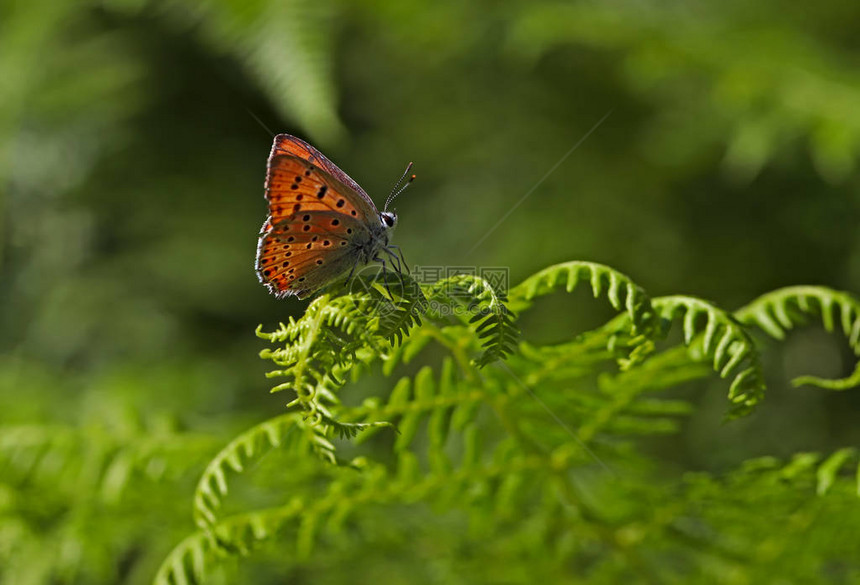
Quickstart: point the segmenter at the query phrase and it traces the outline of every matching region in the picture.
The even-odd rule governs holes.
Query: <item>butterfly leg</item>
[[[403,264],[406,268],[406,273],[409,274],[411,273],[407,263],[399,245],[390,244],[386,247],[396,250],[399,257]]]
[[[394,267],[397,274],[399,278],[401,289],[405,292],[406,287],[403,274],[403,267],[404,265],[399,257],[391,251],[390,246],[383,248],[383,251],[387,253],[391,258],[392,266]]]
[[[387,293],[391,301],[393,302],[394,298],[387,281],[387,264],[385,260],[378,255],[373,258],[373,261],[379,262],[382,267],[381,273],[384,286]]]
[[[346,281],[347,285],[352,279],[354,275],[356,269],[360,262],[360,258],[354,262],[354,263],[347,277]]]
[[[391,257],[392,266],[396,272],[401,273],[402,271],[402,264],[399,257],[386,247],[386,248],[381,249]]]

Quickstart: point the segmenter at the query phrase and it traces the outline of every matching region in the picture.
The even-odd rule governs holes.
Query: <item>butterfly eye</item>
[[[381,220],[386,227],[391,228],[396,224],[396,215],[391,212],[382,212],[380,215]]]

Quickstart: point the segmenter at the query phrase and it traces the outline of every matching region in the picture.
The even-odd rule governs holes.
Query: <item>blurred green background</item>
[[[332,0],[215,0],[207,2],[120,0],[94,2],[1,0],[0,16],[0,423],[76,429],[122,446],[138,437],[181,436],[185,450],[174,482],[159,482],[135,514],[120,517],[97,558],[89,559],[90,583],[125,580],[123,539],[134,539],[155,564],[189,527],[188,500],[198,468],[233,432],[283,411],[284,397],[269,394],[254,328],[300,314],[306,302],[276,300],[257,282],[253,268],[257,231],[265,216],[262,183],[272,132],[290,132],[313,142],[380,202],[410,159],[419,178],[395,205],[401,219],[395,238],[412,266],[509,266],[512,283],[549,264],[574,258],[605,263],[628,274],[652,295],[691,293],[732,309],[777,286],[807,283],[860,291],[860,172],[860,3],[828,0],[811,5],[787,2],[614,0],[607,2]],[[719,379],[682,392],[699,405],[680,439],[653,443],[654,455],[679,468],[720,472],[750,456],[830,449],[859,441],[857,396],[789,387],[794,374],[844,375],[854,367],[850,353],[839,339],[810,328],[765,354],[770,395],[757,414],[722,426],[726,386]],[[70,487],[69,493],[42,491],[34,524],[0,529],[0,555],[19,546],[66,555],[72,568],[95,552],[73,550],[74,537],[53,534],[55,514],[78,519],[82,531],[93,525],[88,495]],[[610,314],[580,294],[552,299],[523,322],[525,337],[550,341],[599,323]],[[611,115],[550,173],[555,165],[610,111]],[[85,436],[70,446],[97,458]],[[2,488],[0,511],[16,508]],[[199,449],[198,467],[186,464],[192,450]],[[520,207],[480,241],[530,191]]]

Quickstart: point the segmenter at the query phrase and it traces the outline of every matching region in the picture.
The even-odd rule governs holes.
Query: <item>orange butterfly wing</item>
[[[263,225],[258,245],[256,268],[259,279],[277,296],[297,295],[301,298],[314,291],[356,265],[362,258],[358,250],[370,237],[369,225],[380,222],[376,208],[362,195],[307,159],[291,154],[284,154],[278,147],[280,136],[276,140],[269,160],[265,194],[269,204],[269,217]],[[334,164],[325,159],[329,166]]]
[[[280,134],[275,137],[270,155],[270,161],[279,154],[286,154],[296,156],[324,170],[330,175],[359,195],[369,204],[370,208],[376,212],[376,208],[372,200],[362,188],[350,177],[313,146],[298,138],[287,134]]]

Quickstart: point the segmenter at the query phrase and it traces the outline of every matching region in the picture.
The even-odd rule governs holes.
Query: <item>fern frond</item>
[[[660,391],[704,376],[706,369],[701,363],[691,362],[684,348],[672,348],[643,362],[639,367],[622,371],[614,375],[602,374],[598,379],[598,389],[610,399],[601,405],[580,429],[579,434],[581,439],[588,440],[598,432],[605,429],[624,434],[664,433],[677,432],[678,418],[691,413],[691,405],[686,401],[662,399],[653,401],[642,397],[643,393]]]
[[[721,539],[698,536],[685,528],[686,517],[703,518],[724,529],[725,517],[685,506],[708,502],[714,482],[709,478],[700,494],[691,489],[682,503],[621,482],[611,482],[594,463],[596,454],[636,475],[648,460],[637,456],[631,436],[675,432],[691,405],[656,394],[714,371],[730,381],[731,417],[747,413],[763,398],[764,386],[757,350],[743,322],[701,299],[679,296],[651,299],[625,276],[599,264],[573,262],[552,267],[529,278],[512,291],[510,301],[480,276],[459,275],[411,293],[405,289],[411,281],[369,281],[365,290],[336,297],[325,295],[313,302],[302,319],[292,320],[272,333],[257,333],[280,346],[263,354],[282,368],[272,374],[287,379],[282,387],[299,388],[295,403],[303,409],[249,430],[222,450],[206,469],[196,491],[194,515],[201,532],[180,544],[162,568],[160,585],[176,584],[198,578],[221,557],[247,554],[262,542],[276,537],[294,543],[297,559],[305,558],[322,543],[336,543],[335,536],[359,534],[376,507],[418,503],[464,511],[477,534],[514,534],[508,544],[541,560],[552,550],[554,569],[584,552],[574,543],[590,541],[613,551],[617,540],[604,534],[629,529],[677,547],[693,541],[711,553],[744,558]],[[555,290],[572,290],[585,279],[596,297],[605,296],[619,314],[603,326],[554,346],[520,343],[511,306],[526,308],[536,299]],[[784,503],[791,503],[803,489],[845,497],[845,469],[857,460],[856,449],[844,449],[823,460],[816,456],[799,457],[786,465],[750,464],[726,480],[757,494],[759,485],[777,486]],[[284,506],[229,516],[220,511],[231,484],[253,461],[284,443],[297,459],[316,452],[314,464],[294,469],[287,479],[289,498]],[[356,406],[341,403],[336,394],[348,377],[355,379],[379,362],[386,377],[433,342],[439,346],[425,356],[435,367],[424,365]],[[388,458],[358,457],[344,465],[321,465],[318,459],[335,463],[334,438],[363,443],[388,426],[396,429],[391,441],[362,446],[365,453],[390,452]],[[842,307],[839,319],[854,348],[860,335],[857,309]],[[656,351],[675,319],[682,323],[683,344]],[[658,506],[619,512],[613,502],[634,502],[651,497]],[[770,308],[766,312],[783,333],[790,326]],[[504,368],[480,368],[501,357],[507,360]]]
[[[218,563],[219,558],[228,555],[246,556],[261,542],[276,537],[282,529],[303,512],[304,508],[302,500],[296,498],[286,505],[275,508],[255,511],[226,518],[206,530],[193,533],[180,542],[168,555],[159,568],[153,581],[153,585],[191,585],[205,582],[208,567]]]
[[[852,447],[849,447],[838,450],[831,455],[818,467],[816,475],[817,480],[816,491],[817,495],[823,495],[827,493],[837,480],[839,474],[842,469],[849,461],[857,459],[858,450]],[[860,497],[860,466],[854,472],[856,487],[856,493]]]
[[[328,406],[338,403],[335,392],[345,383],[344,376],[356,366],[386,356],[392,345],[402,341],[412,327],[420,324],[427,302],[420,288],[411,278],[403,274],[403,281],[397,279],[385,284],[385,291],[390,297],[384,295],[380,289],[382,285],[375,280],[357,279],[354,286],[361,287],[361,291],[334,297],[325,293],[313,301],[300,319],[282,323],[275,332],[265,333],[258,327],[256,335],[273,343],[285,343],[281,348],[261,350],[260,358],[269,359],[282,368],[268,373],[268,377],[286,378],[286,381],[274,387],[271,391],[294,390],[297,396],[288,406],[299,406],[313,418],[318,412],[329,419]]]
[[[792,381],[795,386],[807,384],[831,390],[846,390],[860,385],[860,300],[848,293],[818,286],[795,286],[779,289],[762,295],[735,313],[736,318],[744,324],[757,326],[770,336],[778,340],[783,340],[789,330],[804,323],[810,316],[820,316],[823,329],[832,333],[838,323],[858,361],[852,374],[845,378],[833,380],[812,376],[799,376]]]
[[[858,450],[852,446],[837,450],[826,457],[819,453],[811,452],[797,452],[786,462],[771,456],[760,457],[746,461],[738,468],[731,472],[728,479],[733,483],[784,484],[792,484],[800,491],[814,491],[817,496],[825,496],[840,482],[843,488],[851,487],[852,493],[860,497],[860,472]]]
[[[849,461],[856,465],[856,458],[851,449],[842,449],[825,458],[818,454],[799,452],[786,462],[773,457],[763,457],[746,461],[736,469],[718,478],[704,473],[687,474],[684,479],[686,489],[672,496],[674,501],[685,501],[686,510],[672,522],[672,530],[687,542],[717,558],[721,557],[756,581],[765,581],[789,566],[792,578],[797,577],[795,567],[804,567],[804,581],[817,582],[834,563],[853,562],[857,545],[855,526],[858,518],[856,507],[858,481],[855,473],[843,473]],[[773,530],[773,523],[782,521],[780,530]],[[765,523],[757,523],[753,518],[764,516]],[[755,516],[750,516],[750,509],[755,509]],[[701,574],[709,574],[708,567]]]
[[[403,363],[409,363],[417,355],[434,339],[435,331],[428,327],[419,327],[411,330],[409,336],[404,338],[402,342],[396,345],[389,350],[382,356],[383,364],[383,372],[386,376],[390,376],[396,366]]]
[[[79,448],[79,438],[72,428],[57,426],[31,425],[21,425],[0,428],[0,469],[6,482],[16,477],[25,478],[37,472],[39,467],[54,467],[58,462],[69,460],[68,453]]]
[[[454,503],[460,507],[480,505],[494,511],[500,520],[510,513],[506,503],[523,496],[523,491],[541,489],[541,478],[566,467],[570,457],[562,452],[546,458],[524,455],[506,446],[500,446],[492,459],[486,462],[467,461],[458,469],[440,469],[433,473],[423,474],[412,452],[404,451],[398,456],[396,471],[390,472],[381,464],[363,460],[356,461],[353,470],[344,470],[334,475],[326,490],[309,497],[294,496],[286,505],[222,518],[207,530],[194,533],[178,544],[165,559],[155,577],[154,585],[177,585],[203,582],[207,573],[224,556],[246,556],[263,542],[289,534],[295,542],[295,556],[300,559],[307,558],[315,547],[321,532],[338,533],[351,515],[372,505],[405,503],[426,500]]]
[[[378,354],[383,352],[377,332],[379,327],[378,304],[370,294],[358,295],[346,295],[334,298],[324,295],[314,300],[300,319],[291,320],[272,333],[264,333],[258,326],[257,335],[272,342],[287,342],[285,346],[275,350],[265,349],[260,352],[261,358],[271,360],[282,369],[267,373],[267,377],[282,377],[288,380],[272,388],[272,392],[290,389],[296,392],[297,398],[290,402],[289,406],[297,405],[312,415],[327,403],[337,402],[333,392],[345,383],[338,377],[337,373],[347,370],[356,362],[358,350],[369,349]]]
[[[390,421],[398,432],[394,447],[395,452],[401,452],[409,448],[422,422],[426,419],[430,444],[429,459],[441,464],[445,458],[443,447],[451,429],[461,430],[473,421],[480,406],[489,396],[488,390],[463,384],[458,378],[454,361],[447,356],[443,361],[439,378],[435,379],[429,366],[422,368],[413,378],[403,377],[396,383],[385,403],[376,398],[366,400],[362,405],[348,413],[349,418],[360,421],[364,424],[375,424],[379,421]],[[375,430],[370,429],[359,438],[366,440]]]
[[[210,454],[213,440],[188,433],[181,435],[152,433],[140,428],[140,436],[118,436],[110,433],[107,429],[94,427],[81,428],[55,425],[21,425],[0,427],[0,478],[9,485],[23,484],[49,486],[60,492],[77,495],[83,490],[91,493],[104,504],[113,505],[118,503],[126,490],[136,481],[163,481],[168,462]]]
[[[271,360],[282,368],[268,373],[268,377],[286,378],[285,382],[273,387],[272,392],[290,389],[297,394],[287,407],[299,406],[306,414],[301,426],[307,430],[317,456],[331,463],[336,463],[335,448],[329,437],[351,437],[370,426],[385,426],[383,421],[358,425],[337,420],[331,409],[339,403],[336,393],[345,383],[348,375],[357,376],[361,367],[380,359],[392,362],[392,357],[401,358],[408,353],[410,344],[403,343],[404,335],[419,323],[427,302],[420,288],[411,278],[403,274],[403,279],[388,283],[357,279],[354,284],[361,291],[334,297],[324,294],[314,300],[300,319],[283,324],[274,332],[264,333],[258,326],[257,335],[274,343],[285,343],[280,348],[261,350],[260,357]],[[401,351],[396,351],[393,346],[401,345]]]
[[[562,289],[572,293],[583,277],[587,278],[595,298],[599,298],[604,293],[613,308],[618,311],[625,310],[629,316],[635,334],[646,334],[655,326],[654,314],[647,294],[627,276],[607,266],[597,263],[581,261],[572,261],[551,266],[534,274],[510,290],[510,302],[520,310],[530,307],[534,299]]]
[[[503,291],[497,291],[489,281],[480,276],[469,274],[459,274],[439,281],[430,287],[427,295],[431,301],[451,307],[464,303],[469,324],[482,344],[483,353],[476,360],[477,367],[483,367],[497,360],[502,360],[514,351],[519,332],[515,324],[515,316],[506,305],[507,299]]]
[[[208,558],[213,556],[214,545],[211,538],[201,532],[195,532],[184,539],[169,553],[158,570],[153,581],[153,585],[196,585],[204,582],[206,574],[206,568],[212,561]]]
[[[421,325],[421,316],[427,311],[428,302],[419,284],[409,274],[396,274],[386,273],[381,286],[376,278],[363,285],[370,291],[377,303],[377,312],[380,318],[378,335],[388,340],[391,345],[396,345],[402,343],[403,339],[413,327]]]
[[[339,421],[332,419],[326,419],[324,422],[329,426],[334,436],[340,439],[351,439],[355,438],[361,433],[375,428],[379,429],[389,427],[393,427],[392,423],[385,421],[377,421],[369,423],[351,423]]]
[[[683,316],[683,332],[685,345],[690,346],[697,337],[701,336],[702,349],[705,358],[711,360],[714,368],[723,378],[733,376],[728,397],[732,405],[728,414],[731,417],[741,416],[750,412],[763,397],[765,389],[759,356],[755,344],[743,326],[733,316],[703,300],[685,296],[668,296],[652,299],[652,305],[661,318],[671,322],[678,316]]]
[[[671,348],[628,370],[595,374],[615,359],[615,355],[605,348],[605,338],[599,335],[592,345],[591,336],[579,336],[576,341],[551,346],[535,347],[525,343],[520,344],[520,353],[509,360],[508,364],[521,383],[508,385],[508,393],[515,400],[524,402],[517,408],[518,424],[528,435],[543,443],[555,444],[569,440],[569,433],[575,434],[578,440],[593,446],[595,440],[601,440],[601,449],[611,446],[601,439],[634,435],[663,434],[677,431],[680,417],[689,413],[690,405],[686,401],[651,398],[647,395],[681,383],[706,376],[710,371],[709,367],[691,360],[685,347]],[[532,390],[555,416],[569,424],[567,429],[547,418],[545,409],[528,394],[527,388]]]
[[[284,447],[292,434],[301,428],[302,417],[296,413],[288,413],[256,425],[238,436],[227,445],[209,462],[199,480],[193,498],[193,514],[195,522],[200,529],[208,529],[218,521],[217,512],[228,492],[228,473],[243,473],[250,463],[257,460],[272,449]],[[293,446],[299,446],[294,440]]]
[[[193,514],[195,522],[201,529],[208,530],[219,521],[217,514],[229,489],[229,475],[244,473],[249,466],[258,461],[272,449],[288,450],[296,454],[313,450],[325,461],[335,463],[334,447],[325,433],[331,434],[343,439],[356,437],[361,431],[375,428],[390,427],[390,423],[386,421],[351,423],[339,421],[326,417],[315,423],[310,422],[298,413],[288,413],[254,426],[237,437],[227,445],[210,461],[199,480],[193,498]]]

